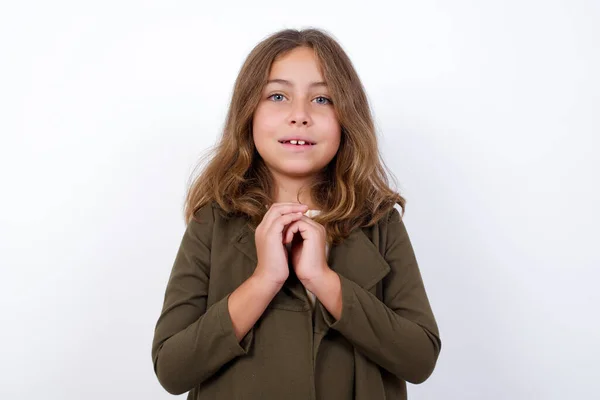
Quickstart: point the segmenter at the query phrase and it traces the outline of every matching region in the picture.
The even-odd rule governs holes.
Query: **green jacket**
[[[236,339],[228,309],[228,296],[252,274],[257,262],[254,234],[243,217],[225,218],[216,202],[200,208],[195,215],[201,222],[192,220],[185,230],[166,289],[163,308],[156,325],[152,347],[154,370],[160,383],[170,394],[181,394],[189,391],[188,399],[221,399],[350,400],[406,399],[406,382],[421,383],[429,377],[435,366],[441,347],[439,332],[425,290],[410,240],[399,212],[394,208],[373,227],[355,229],[346,240],[330,249],[327,264],[340,276],[343,306],[341,318],[337,322],[318,301],[313,315],[308,297],[297,277],[293,273],[255,325],[240,342]]]

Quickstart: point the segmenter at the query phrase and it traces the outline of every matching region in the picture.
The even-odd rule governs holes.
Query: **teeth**
[[[290,140],[286,143],[288,143],[296,145],[310,145],[310,143],[303,140]],[[283,142],[281,143],[285,143],[287,142]]]

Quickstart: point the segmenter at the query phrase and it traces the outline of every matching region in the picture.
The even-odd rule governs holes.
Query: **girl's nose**
[[[306,109],[306,106],[300,103],[293,106],[290,116],[289,120],[290,124],[295,125],[308,125],[310,122],[310,117]]]

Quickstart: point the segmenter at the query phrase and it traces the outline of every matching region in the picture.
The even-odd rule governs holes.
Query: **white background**
[[[169,399],[153,374],[150,352],[154,326],[162,305],[165,286],[184,228],[182,210],[186,184],[200,156],[220,134],[236,74],[249,50],[267,35],[282,28],[322,27],[332,33],[347,51],[362,78],[374,110],[384,156],[408,202],[405,219],[442,336],[443,346],[436,370],[425,384],[409,387],[410,399],[592,399],[600,390],[598,233],[600,101],[600,3],[596,1],[485,1],[251,2],[137,1],[69,2],[4,2],[0,9],[0,181],[0,297],[0,399]]]

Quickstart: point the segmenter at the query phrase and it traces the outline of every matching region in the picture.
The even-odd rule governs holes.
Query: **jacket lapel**
[[[243,253],[249,258],[253,261],[255,266],[257,262],[257,256],[253,232],[247,223],[245,223],[239,228],[237,228],[237,232],[232,235],[231,244],[235,248]]]
[[[338,245],[332,247],[328,260],[328,264],[332,270],[344,277],[356,283],[364,289],[369,291],[375,295],[375,285],[384,278],[390,271],[390,267],[375,245],[367,235],[363,229],[355,229],[343,242]],[[321,307],[317,307],[314,318],[314,327],[313,358],[316,359],[320,344],[323,338],[329,330],[329,326],[325,320]]]
[[[340,244],[332,247],[328,260],[328,264],[332,270],[353,281],[366,290],[372,289],[380,280],[388,274],[391,269],[373,242],[368,238],[363,229],[357,228]]]

